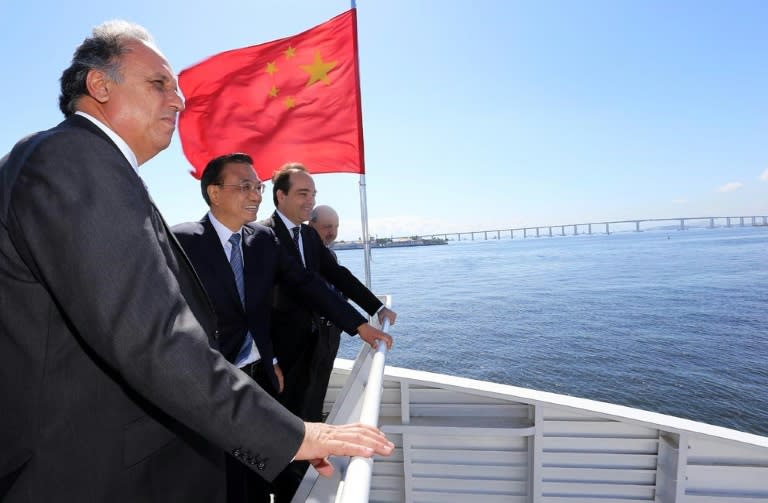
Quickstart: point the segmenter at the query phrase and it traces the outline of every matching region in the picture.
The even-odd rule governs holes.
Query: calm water
[[[397,342],[386,362],[391,365],[457,375],[622,404],[761,434],[768,435],[768,254],[768,227],[634,232],[605,235],[453,242],[445,246],[373,250],[373,291],[394,295],[393,306],[399,317],[391,332]],[[339,260],[361,278],[365,278],[360,250],[338,251]],[[358,338],[343,338],[340,356],[354,359],[359,348]]]

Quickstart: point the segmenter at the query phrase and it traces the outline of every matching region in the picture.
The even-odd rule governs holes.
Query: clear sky
[[[768,2],[761,0],[680,0],[440,1],[360,0],[358,16],[370,234],[378,237],[641,218],[768,214]],[[150,31],[177,72],[213,54],[296,34],[347,10],[351,4],[343,0],[268,1],[218,0],[214,2],[147,1],[36,1],[0,0],[0,92],[6,104],[6,118],[0,125],[0,156],[23,135],[55,125],[62,118],[57,106],[59,78],[75,48],[97,23],[121,17],[142,24]],[[201,218],[206,209],[176,136],[168,149],[141,167],[140,174],[170,224]],[[317,174],[318,203],[336,206],[341,216],[341,238],[354,239],[360,235],[359,175],[347,174]],[[273,209],[269,195],[261,206],[259,218],[267,217]]]

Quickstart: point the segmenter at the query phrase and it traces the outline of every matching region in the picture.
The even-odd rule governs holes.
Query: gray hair
[[[87,95],[86,79],[90,70],[98,70],[104,72],[112,80],[119,83],[123,79],[120,70],[121,56],[128,51],[127,44],[132,41],[142,41],[154,47],[154,40],[147,30],[141,26],[124,20],[112,20],[103,23],[93,28],[91,36],[85,39],[75,51],[70,66],[64,70],[60,79],[61,87],[61,94],[59,98],[59,107],[66,118],[77,111],[77,103],[80,97]]]
[[[337,215],[336,211],[331,207],[327,205],[319,205],[314,207],[311,211],[310,216],[310,222],[315,223],[318,219],[322,213],[327,213]]]

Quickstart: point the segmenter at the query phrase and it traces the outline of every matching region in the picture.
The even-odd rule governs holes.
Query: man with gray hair
[[[138,175],[138,167],[168,146],[183,105],[172,69],[143,27],[119,21],[102,24],[76,49],[71,65],[62,73],[60,107],[66,118],[59,125],[21,140],[0,162],[0,429],[0,499],[5,503],[62,501],[91,502],[224,502],[224,455],[226,451],[266,479],[272,480],[292,459],[309,460],[326,476],[332,471],[326,456],[389,454],[393,447],[378,429],[360,425],[333,426],[304,422],[290,413],[214,349],[218,335],[214,310],[188,260],[157,210]]]
[[[309,409],[309,413],[307,417],[317,419],[322,418],[322,409],[334,363],[340,344],[342,330],[325,316],[320,316],[318,343],[312,356],[311,367],[311,372],[314,377],[311,388],[307,393],[308,397],[307,402]],[[315,230],[338,264],[338,258],[332,247],[338,235],[339,219],[337,212],[331,207],[326,205],[320,205],[313,208],[308,225]],[[346,300],[346,297],[329,282],[330,287]]]
[[[309,226],[313,228],[319,235],[324,245],[330,249],[337,238],[339,225],[339,218],[337,212],[331,207],[324,204],[314,207],[310,215]]]

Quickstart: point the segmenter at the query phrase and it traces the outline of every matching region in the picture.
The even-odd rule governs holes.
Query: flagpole
[[[361,221],[364,256],[365,284],[367,288],[371,289],[371,272],[370,268],[371,252],[368,230],[367,196],[366,191],[364,156],[363,130],[362,115],[361,94],[357,29],[356,0],[351,0],[351,7],[354,11],[353,22],[353,38],[356,75],[359,135],[360,175],[359,185],[360,189]]]
[[[361,173],[359,182],[360,188],[361,211],[362,229],[362,234],[364,255],[365,277],[365,285],[369,290],[371,287],[371,281],[370,260],[371,256],[370,247],[370,243],[368,235],[368,230],[367,201],[365,179],[365,175]]]

